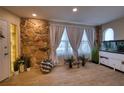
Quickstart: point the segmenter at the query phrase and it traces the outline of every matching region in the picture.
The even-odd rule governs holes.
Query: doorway
[[[9,36],[8,25],[7,21],[3,20],[0,20],[0,81],[1,81],[9,77],[10,73],[10,64],[9,49]]]

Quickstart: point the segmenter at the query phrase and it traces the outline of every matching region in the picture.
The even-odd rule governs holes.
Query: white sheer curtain
[[[56,50],[59,45],[61,40],[62,34],[64,31],[65,26],[60,24],[50,24],[50,36],[51,50],[51,56],[50,56],[52,60],[52,61],[57,62],[56,51]]]
[[[64,58],[69,57],[73,55],[73,51],[71,46],[67,35],[66,28],[65,28],[62,36],[61,41],[58,48],[56,49],[56,53],[59,59],[60,58]]]
[[[88,39],[86,33],[85,29],[84,31],[80,45],[78,49],[78,55],[80,56],[84,55],[86,58],[90,58],[91,52],[91,48],[90,48]]]
[[[77,57],[78,55],[78,50],[82,37],[84,29],[80,26],[76,26],[70,25],[71,26],[66,26],[67,28],[67,34],[69,38],[70,43],[73,49],[74,56]]]

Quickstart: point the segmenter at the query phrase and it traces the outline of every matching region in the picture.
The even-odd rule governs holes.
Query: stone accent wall
[[[21,29],[21,49],[22,55],[26,55],[30,57],[31,57],[32,66],[37,66],[38,63],[42,61],[40,60],[46,59],[48,57],[46,51],[40,50],[45,47],[46,47],[50,48],[49,41],[50,40],[49,37],[49,32],[48,21],[44,20],[40,20],[27,18],[22,18],[21,21],[21,25],[20,23]]]

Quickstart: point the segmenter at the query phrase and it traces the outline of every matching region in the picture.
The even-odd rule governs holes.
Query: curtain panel
[[[50,58],[51,58],[53,62],[57,62],[58,60],[57,56],[56,51],[59,46],[61,42],[62,36],[65,29],[66,27],[67,36],[68,38],[73,51],[73,55],[76,57],[78,57],[78,50],[82,40],[82,38],[84,31],[85,30],[88,41],[89,44],[91,49],[94,47],[94,42],[95,28],[90,26],[84,26],[80,25],[82,26],[77,25],[73,25],[54,23],[50,23],[50,37],[51,49],[51,53]]]
[[[94,34],[95,36],[95,28],[93,27],[85,27],[86,34],[88,38],[89,43],[91,50],[94,46],[94,40],[95,42],[94,38],[95,40]]]
[[[56,50],[60,43],[62,35],[64,31],[65,26],[60,24],[50,24],[50,39],[51,49],[51,53],[50,57],[54,63],[55,62],[57,61],[56,53]]]
[[[84,28],[80,26],[76,26],[70,25],[68,26],[66,26],[67,32],[68,37],[73,50],[74,55],[77,57],[78,55],[78,49],[80,45],[81,39],[82,41],[82,37],[84,30]]]

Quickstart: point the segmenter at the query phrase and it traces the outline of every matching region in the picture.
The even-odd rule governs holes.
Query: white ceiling
[[[119,18],[124,17],[124,6],[78,6],[77,9],[78,7],[78,12],[74,13],[72,12],[72,8],[75,8],[72,6],[26,6],[28,7],[20,6],[4,6],[3,8],[7,9],[8,10],[21,17],[30,17],[30,18],[32,17],[32,13],[36,13],[37,15],[38,16],[34,18],[43,19],[45,19],[53,21],[67,22],[80,24],[93,25],[98,25],[106,23]]]

